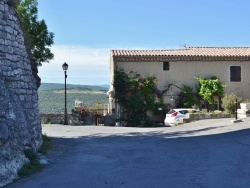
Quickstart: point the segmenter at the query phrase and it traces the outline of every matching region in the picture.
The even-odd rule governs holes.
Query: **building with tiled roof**
[[[195,61],[205,60],[212,61],[250,61],[250,47],[188,47],[184,49],[161,50],[112,50],[111,53],[114,60],[115,61],[150,61],[153,59],[157,60],[180,61],[188,61],[186,60]]]
[[[186,47],[182,49],[154,50],[111,50],[110,59],[110,63],[111,79],[113,79],[113,74],[115,70],[122,69],[126,72],[133,71],[146,76],[152,74],[156,76],[158,81],[157,89],[163,89],[167,84],[174,83],[177,87],[171,89],[171,93],[167,93],[163,102],[170,103],[172,102],[168,99],[170,95],[177,95],[179,91],[178,88],[184,84],[189,85],[194,87],[197,82],[195,77],[208,78],[212,76],[217,76],[226,86],[226,93],[234,93],[243,98],[250,98],[250,77],[248,74],[250,71],[250,47]],[[113,89],[111,83],[111,91]]]

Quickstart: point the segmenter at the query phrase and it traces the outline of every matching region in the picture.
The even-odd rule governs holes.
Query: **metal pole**
[[[64,118],[64,125],[67,125],[68,124],[67,111],[67,100],[66,89],[67,91],[66,85],[66,81],[67,75],[65,70],[65,105]]]
[[[238,101],[237,103],[237,99],[236,97],[235,104],[235,120],[239,119],[237,117],[237,112],[238,104],[237,106]]]

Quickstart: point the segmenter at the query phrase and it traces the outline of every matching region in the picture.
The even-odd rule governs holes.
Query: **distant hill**
[[[104,85],[97,85],[101,87],[108,88],[109,90],[110,86],[111,85],[106,84]]]
[[[68,112],[69,114],[74,107],[76,99],[84,102],[84,103],[87,107],[96,108],[97,108],[97,103],[101,103],[103,108],[108,102],[108,97],[107,92],[110,86],[106,85],[99,86],[85,85],[79,85],[67,84],[67,106]],[[64,84],[52,83],[42,83],[38,91],[39,103],[39,107],[40,113],[63,113],[64,109]]]
[[[79,85],[71,84],[67,84],[67,89],[71,90],[72,89],[93,91],[100,91],[107,90],[109,89],[109,85],[102,85],[98,86],[90,85]],[[48,90],[63,90],[65,86],[64,84],[58,83],[41,83],[41,86],[39,87],[39,91]]]

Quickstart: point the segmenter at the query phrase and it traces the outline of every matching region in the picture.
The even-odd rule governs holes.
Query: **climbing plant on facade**
[[[223,97],[225,92],[224,91],[225,86],[222,82],[221,83],[217,77],[211,77],[210,79],[196,78],[200,85],[200,89],[199,94],[201,97],[209,102],[209,104],[215,104],[214,96]]]
[[[114,76],[114,83],[113,83],[115,90],[115,98],[122,107],[126,115],[126,120],[129,126],[133,126],[144,125],[149,121],[146,114],[147,110],[154,111],[157,107],[157,103],[155,103],[156,91],[156,81],[157,83],[156,77],[152,76],[152,75],[145,77],[135,72],[131,71],[127,74],[122,70],[116,70]]]

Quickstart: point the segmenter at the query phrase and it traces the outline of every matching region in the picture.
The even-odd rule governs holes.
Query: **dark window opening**
[[[169,70],[169,62],[163,62],[163,70]]]
[[[233,82],[240,82],[241,80],[241,66],[230,66],[230,81]]]

